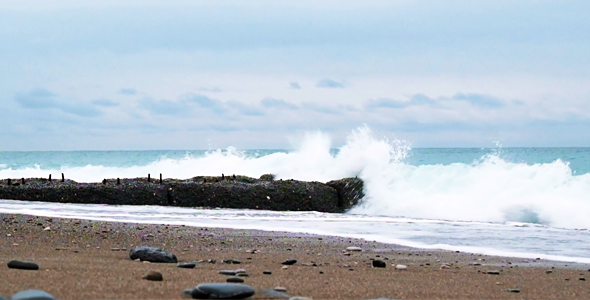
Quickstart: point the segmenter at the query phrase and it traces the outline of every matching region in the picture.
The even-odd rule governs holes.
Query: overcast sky
[[[590,1],[485,1],[333,0],[263,1],[152,1],[3,0],[0,10],[0,150],[168,149],[255,148],[289,148],[291,140],[308,131],[321,130],[331,135],[337,147],[351,130],[366,124],[382,137],[405,139],[415,147],[492,147],[497,140],[504,146],[590,146]]]

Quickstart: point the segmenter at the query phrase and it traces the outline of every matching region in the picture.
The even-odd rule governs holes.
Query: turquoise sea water
[[[269,173],[275,174],[278,178],[323,181],[358,175],[364,181],[366,196],[361,204],[344,214],[301,213],[236,210],[207,210],[191,208],[104,206],[0,201],[0,212],[24,213],[64,217],[89,218],[107,220],[292,231],[358,237],[427,248],[455,249],[465,251],[586,262],[590,263],[590,155],[590,148],[424,148],[412,149],[402,142],[374,138],[370,133],[361,129],[352,133],[344,146],[334,148],[324,134],[307,136],[295,150],[241,150],[233,148],[215,150],[131,151],[16,152],[0,152],[0,178],[46,177],[50,174],[56,178],[63,172],[68,178],[82,182],[97,182],[105,178],[123,178],[140,177],[162,173],[165,178],[188,178],[198,175],[240,174],[255,177]]]

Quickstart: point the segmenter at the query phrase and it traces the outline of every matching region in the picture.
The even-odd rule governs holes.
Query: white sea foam
[[[83,182],[98,182],[105,178],[120,178],[144,177],[148,174],[163,173],[165,178],[188,178],[198,175],[240,174],[254,177],[273,172],[278,178],[323,181],[352,176],[358,176],[364,180],[366,196],[363,203],[349,213],[376,216],[388,216],[440,220],[534,223],[566,228],[590,228],[590,219],[586,216],[590,209],[590,174],[574,175],[568,163],[558,160],[549,163],[537,164],[513,163],[502,159],[497,155],[489,155],[471,164],[459,163],[444,165],[422,165],[416,166],[404,163],[404,158],[411,154],[409,146],[402,141],[375,138],[370,129],[365,126],[352,131],[346,142],[334,156],[331,151],[332,146],[330,137],[320,132],[306,134],[294,151],[276,153],[255,157],[233,148],[208,152],[203,155],[187,155],[180,159],[162,158],[147,165],[127,167],[110,167],[91,165],[80,167],[62,167],[53,171],[38,167],[19,169],[0,169],[0,178],[45,177],[50,173],[56,178],[63,172],[70,178]]]

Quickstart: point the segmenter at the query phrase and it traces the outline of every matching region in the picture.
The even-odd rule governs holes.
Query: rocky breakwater
[[[275,180],[272,175],[264,175],[257,179],[249,177],[232,175],[219,177],[199,176],[184,180],[172,179],[157,180],[153,178],[115,179],[106,179],[99,183],[81,183],[66,179],[54,180],[39,178],[3,179],[0,184],[0,199],[4,199],[69,203],[98,204],[178,206],[183,207],[210,207],[288,211],[343,212],[357,204],[363,197],[363,181],[357,178],[346,178],[325,183],[290,180]]]

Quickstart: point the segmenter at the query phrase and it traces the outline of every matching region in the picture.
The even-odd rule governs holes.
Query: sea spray
[[[8,167],[0,170],[0,178],[46,177],[50,174],[57,176],[64,172],[68,178],[81,182],[99,182],[106,178],[124,178],[145,177],[150,173],[162,173],[164,177],[184,179],[199,175],[219,176],[223,173],[244,175],[254,177],[269,173],[275,174],[277,179],[293,179],[325,182],[334,179],[357,176],[365,181],[365,198],[360,206],[353,209],[349,213],[376,216],[401,216],[410,218],[491,222],[521,222],[568,228],[590,228],[590,219],[585,216],[590,209],[590,175],[581,167],[578,172],[572,170],[569,159],[576,165],[590,157],[590,149],[550,149],[536,148],[515,150],[494,148],[488,149],[410,149],[408,142],[393,139],[377,138],[370,128],[363,126],[352,131],[343,146],[334,149],[329,135],[321,132],[307,133],[292,150],[265,151],[239,150],[232,147],[211,151],[178,151],[156,156],[153,151],[48,153],[49,159],[28,162],[24,167],[13,167],[14,163],[6,158],[14,154],[4,155],[0,163]],[[110,163],[99,164],[87,163],[97,155]],[[55,167],[55,159],[60,157],[64,162]],[[35,158],[35,153],[27,152],[22,156]],[[71,156],[77,163],[66,161]],[[145,156],[154,157],[146,161]]]

